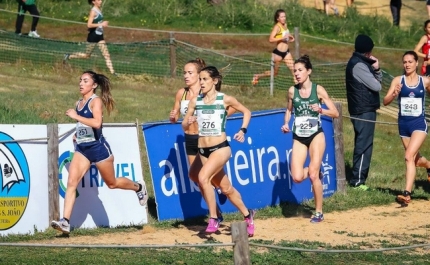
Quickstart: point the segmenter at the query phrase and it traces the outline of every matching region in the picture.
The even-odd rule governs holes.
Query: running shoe
[[[245,217],[245,221],[247,224],[247,232],[249,237],[253,237],[255,228],[254,221],[253,217],[254,218],[256,211],[251,209],[249,209],[249,217]]]
[[[70,56],[71,55],[66,53],[64,56],[63,60],[63,64],[66,64],[69,59]]]
[[[40,35],[36,32],[38,31],[30,31],[28,35],[30,37],[36,38],[40,38]]]
[[[369,191],[370,189],[369,187],[364,184],[360,184],[362,185],[355,186],[354,189],[356,190]]]
[[[65,234],[69,234],[70,232],[70,225],[68,221],[63,218],[58,221],[52,221],[51,223],[51,227],[55,229],[64,233]]]
[[[318,223],[323,221],[324,219],[324,217],[322,213],[320,212],[315,212],[317,213],[313,214],[310,220],[311,223]]]
[[[259,75],[255,75],[253,76],[252,85],[254,85],[254,86],[258,84],[259,81],[258,76]]]
[[[210,218],[209,221],[208,225],[205,231],[207,232],[205,233],[216,233],[218,231],[219,225],[219,219],[217,218]]]
[[[136,192],[137,196],[139,200],[139,203],[143,206],[147,205],[148,195],[145,183],[143,180],[139,180],[141,181],[136,182],[142,186],[141,190]]]
[[[219,225],[220,224],[224,221],[224,219],[222,213],[221,215],[220,213],[217,217]]]
[[[335,16],[339,16],[339,12],[338,8],[335,8],[334,11]]]
[[[217,218],[219,223],[223,222],[224,219],[221,211],[217,205]]]
[[[405,190],[404,192],[396,197],[397,202],[401,203],[402,204],[406,204],[406,205],[410,203],[411,199],[411,192]]]

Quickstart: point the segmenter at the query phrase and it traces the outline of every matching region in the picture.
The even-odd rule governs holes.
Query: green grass
[[[203,264],[232,264],[233,258],[233,253],[224,249],[218,248],[197,248],[151,249],[100,249],[82,248],[78,249],[72,248],[26,248],[24,256],[21,247],[0,247],[0,263],[5,264],[86,264],[149,264],[153,265],[164,264],[194,264],[198,265]],[[347,264],[428,264],[429,260],[428,256],[424,255],[401,252],[377,253],[343,253],[339,254],[327,253],[314,253],[294,251],[276,250],[263,250],[255,247],[251,247],[252,264],[277,264],[281,265],[288,264]],[[303,242],[282,242],[278,245],[284,247],[309,249],[326,248],[331,247],[325,243],[301,241]],[[364,244],[358,244],[352,248],[337,247],[340,250],[357,250],[361,247],[369,247]],[[270,244],[273,242],[263,241],[257,241],[256,243]],[[31,256],[31,261],[27,258]]]
[[[54,71],[45,69],[28,69],[20,65],[3,65],[0,70],[2,81],[0,88],[3,96],[6,100],[0,102],[0,122],[6,124],[28,124],[65,123],[72,122],[64,113],[69,108],[73,106],[79,95],[77,84],[80,72],[69,72],[61,70]],[[346,195],[338,193],[325,200],[325,212],[363,207],[370,205],[382,205],[392,202],[395,194],[403,189],[405,166],[403,161],[404,151],[395,125],[377,124],[376,129],[373,155],[369,178],[367,184],[373,189],[369,192],[363,193],[349,188]],[[182,80],[147,77],[141,79],[127,75],[112,79],[114,88],[113,93],[119,108],[110,115],[104,117],[104,122],[133,122],[137,121],[141,123],[167,119],[177,89],[182,86]],[[255,88],[245,89],[233,87],[225,87],[226,93],[234,95],[253,111],[266,109],[281,108],[285,107],[285,96],[284,91],[275,90],[275,95],[271,97],[268,91]],[[347,175],[352,162],[353,134],[352,126],[348,118],[344,118],[344,146]],[[421,199],[429,199],[430,195],[425,169],[417,169],[417,178],[414,197]],[[282,212],[297,211],[297,206],[285,204],[277,207],[269,207],[259,212],[259,218],[282,216]],[[145,150],[142,145],[142,161],[147,182],[150,183],[149,174]],[[383,115],[378,115],[378,121],[395,123],[396,119]],[[428,156],[429,144],[427,140],[421,149],[424,156]],[[313,201],[304,203],[301,210],[306,211],[312,207]],[[348,115],[345,107],[343,115]]]
[[[63,113],[73,106],[79,96],[78,82],[81,71],[78,67],[65,68],[59,63],[61,56],[49,58],[54,63],[36,66],[32,61],[38,58],[36,53],[32,59],[0,63],[0,90],[3,99],[0,103],[0,123],[5,124],[40,124],[73,122]],[[200,264],[204,263],[232,264],[232,251],[220,249],[177,249],[171,250],[101,249],[26,248],[0,247],[0,264],[45,264],[54,263],[77,264],[85,263],[96,264],[100,263],[111,264],[123,263],[132,264]],[[324,201],[324,209],[326,213],[376,205],[384,205],[393,202],[395,194],[401,191],[404,185],[404,151],[397,133],[397,126],[377,124],[374,150],[368,183],[372,190],[365,193],[348,188],[346,194],[337,193]],[[184,85],[180,79],[163,78],[150,75],[135,75],[130,73],[112,79],[114,87],[113,94],[119,108],[110,116],[104,116],[104,122],[147,122],[167,119],[177,89]],[[373,28],[370,34],[386,34],[376,40],[379,46],[413,47],[419,30],[406,32],[393,32],[382,18],[352,16],[357,24],[364,24],[363,31],[347,23],[351,22],[321,15],[291,4],[296,13],[288,14],[292,21],[300,21],[302,32],[352,42],[353,32],[368,33],[370,23],[376,23],[382,29]],[[264,251],[251,247],[252,264],[283,264],[287,263],[320,264],[428,264],[429,259],[414,252],[401,252],[358,254],[319,254],[272,250]],[[272,98],[266,86],[259,87],[239,86],[222,88],[228,93],[235,96],[253,111],[285,107],[285,89],[275,90]],[[257,27],[231,25],[231,14],[228,22],[230,26],[214,24],[201,22],[196,14],[190,16],[188,24],[178,6],[168,15],[177,14],[174,26],[185,30],[212,30],[237,31],[266,32],[270,31],[273,8],[267,8],[257,5],[262,19],[266,21]],[[122,25],[162,28],[174,27],[168,20],[163,22],[163,13],[154,11],[155,20],[138,10],[143,7],[129,0],[121,4],[114,0],[104,1],[111,4],[118,3],[117,10],[105,10],[114,15],[112,21]],[[352,47],[306,39],[301,49],[321,61],[346,61],[352,51]],[[88,12],[87,2],[61,1],[41,1],[40,5],[43,15],[69,19],[83,18]],[[286,217],[299,215],[313,210],[314,201],[309,201],[299,205],[284,203],[278,206],[262,208],[256,218]],[[183,221],[174,220],[163,222],[156,221],[156,208],[151,188],[150,192],[149,211],[149,223],[159,229],[168,229],[182,225],[201,224],[204,220],[200,218]],[[21,242],[31,240],[55,240],[57,233],[49,230],[31,235],[13,235],[0,238],[0,242]],[[430,199],[430,187],[427,181],[425,170],[418,169],[413,199],[426,200]],[[346,169],[352,166],[353,131],[349,118],[343,118]],[[72,236],[139,231],[142,227],[120,227],[113,229],[75,229]],[[399,52],[377,50],[384,64],[395,73],[401,65]],[[330,248],[332,246],[317,242],[280,242],[281,246],[312,248]],[[142,143],[141,149],[142,163],[146,182],[151,185],[146,152]],[[12,27],[15,17],[0,16],[0,27]],[[313,17],[314,29],[309,29],[310,25],[303,25],[308,20],[293,17],[300,14]],[[9,7],[14,10],[17,2],[10,0],[2,0],[0,8]],[[424,156],[429,156],[430,145],[427,140],[421,149]],[[345,28],[352,30],[335,36],[341,22]],[[379,114],[378,121],[395,122],[395,119]],[[225,216],[227,221],[239,219],[239,213]],[[340,79],[336,74],[318,69],[323,75],[332,74],[331,79]],[[105,68],[102,61],[92,64],[96,70]],[[44,21],[45,27],[57,28],[52,22]],[[135,9],[125,22],[124,12]],[[372,247],[364,243],[353,247]],[[200,14],[208,12],[201,5]],[[113,53],[128,52],[124,50],[112,50]],[[80,66],[85,66],[85,62],[75,62]],[[330,82],[322,84],[330,89]],[[141,25],[144,16],[147,24]],[[390,242],[382,242],[387,246],[391,246]],[[343,115],[348,115],[345,107]],[[328,52],[334,56],[328,58]],[[351,234],[352,237],[363,236]],[[324,33],[320,28],[324,25]],[[197,27],[190,26],[193,22]],[[148,56],[143,53],[138,56]]]

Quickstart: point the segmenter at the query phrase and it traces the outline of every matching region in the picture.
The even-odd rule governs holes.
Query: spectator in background
[[[430,19],[430,0],[427,0],[426,3],[427,10],[429,19]]]
[[[393,19],[393,25],[395,26],[399,26],[400,20],[400,13],[402,5],[402,1],[400,0],[390,0],[390,7]]]
[[[310,223],[318,223],[324,221],[323,210],[323,186],[321,181],[323,176],[320,169],[326,145],[321,122],[321,115],[325,115],[332,118],[337,118],[339,115],[338,111],[323,87],[311,81],[310,76],[312,72],[312,65],[308,56],[304,55],[295,61],[294,67],[294,71],[298,84],[290,87],[287,96],[287,105],[284,120],[284,125],[280,128],[283,133],[293,132],[293,140],[291,168],[291,175],[294,182],[299,183],[308,178],[310,179],[315,202],[315,213],[311,218]],[[289,125],[293,109],[295,115],[292,130],[290,130]],[[310,158],[309,166],[305,167],[304,166],[308,153]],[[320,103],[326,104],[327,108],[322,110]]]
[[[428,65],[428,61],[430,56],[430,20],[426,20],[424,23],[424,27],[425,35],[423,35],[418,43],[415,47],[414,51],[418,56],[423,58],[423,62],[421,68],[421,75],[430,75],[430,65]]]
[[[18,13],[16,21],[16,29],[15,33],[19,35],[21,35],[21,31],[25,16],[24,14],[28,11],[32,16],[32,19],[31,30],[28,35],[29,37],[40,38],[40,36],[37,32],[36,28],[39,20],[39,16],[40,14],[35,3],[35,0],[17,0],[18,2]]]
[[[357,35],[355,42],[355,50],[346,67],[346,82],[348,109],[355,134],[352,172],[352,176],[349,182],[351,186],[364,190],[370,189],[365,184],[368,176],[373,148],[373,144],[376,116],[376,110],[380,108],[380,97],[379,93],[381,89],[382,73],[380,69],[378,59],[372,55],[372,51],[374,44],[371,38],[366,35]]]
[[[333,10],[334,13],[337,17],[339,14],[339,12],[337,7],[335,3],[335,0],[323,0],[324,8],[324,12],[325,10],[326,15],[329,15],[329,8]]]
[[[405,149],[406,172],[405,176],[406,180],[405,188],[402,194],[397,196],[397,201],[402,204],[406,204],[410,203],[412,190],[414,184],[416,173],[416,167],[423,167],[427,169],[427,176],[430,181],[430,162],[424,157],[420,155],[419,150],[421,146],[424,142],[427,136],[428,128],[425,116],[425,94],[430,92],[430,82],[429,78],[421,76],[417,74],[418,62],[418,55],[413,51],[407,51],[403,56],[404,75],[395,77],[392,81],[389,89],[383,100],[383,104],[386,105],[397,99],[399,111],[398,116],[398,128],[402,143]]]
[[[284,61],[286,65],[292,73],[293,77],[293,82],[297,83],[294,77],[293,70],[293,66],[294,60],[289,50],[289,42],[293,42],[295,39],[290,33],[287,26],[286,15],[285,11],[282,9],[277,9],[274,15],[274,25],[270,34],[269,39],[269,43],[276,43],[276,48],[272,52],[272,60],[274,64],[274,71],[273,75],[277,76],[281,62]],[[271,77],[271,70],[258,74],[254,74],[252,82],[253,85],[257,85],[260,78]]]

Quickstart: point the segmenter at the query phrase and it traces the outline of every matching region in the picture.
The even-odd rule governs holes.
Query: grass
[[[77,84],[80,72],[57,70],[55,72],[43,69],[28,69],[19,65],[3,65],[0,69],[2,80],[1,90],[3,97],[9,99],[0,102],[0,122],[6,124],[25,124],[32,123],[39,124],[72,122],[64,113],[68,108],[72,107],[79,96]],[[403,155],[404,151],[397,133],[397,125],[377,124],[374,145],[374,151],[370,173],[367,183],[374,190],[366,193],[351,189],[347,190],[347,195],[338,193],[325,200],[325,212],[364,207],[370,205],[382,205],[392,202],[394,195],[403,189],[405,166],[403,162]],[[170,79],[147,77],[137,82],[133,76],[123,76],[112,79],[114,87],[113,94],[119,108],[110,115],[104,117],[104,122],[135,122],[137,118],[140,123],[162,120],[166,120],[177,88],[182,87],[182,81],[175,79]],[[252,88],[244,90],[234,87],[225,87],[226,93],[234,95],[253,111],[274,108],[282,108],[285,104],[285,96],[284,91],[275,90],[272,98],[266,90]],[[301,206],[283,204],[277,207],[268,207],[259,213],[259,218],[282,216],[282,213],[305,211],[312,207],[313,201],[305,203]],[[347,175],[352,162],[353,132],[350,120],[346,116],[343,120],[344,130],[344,144]],[[428,200],[430,196],[425,169],[417,169],[417,178],[414,197]],[[142,161],[147,182],[150,183],[148,167],[144,147],[141,147]],[[379,114],[378,121],[395,123],[396,119]],[[422,154],[428,156],[429,143],[425,141]],[[172,226],[168,223],[159,226]],[[346,107],[343,115],[347,115]],[[153,220],[157,218],[154,212]],[[154,201],[150,206],[155,207]],[[232,219],[236,218],[233,214]]]
[[[159,249],[155,251],[151,249],[100,249],[82,248],[78,249],[72,248],[26,248],[26,255],[22,255],[22,249],[17,247],[2,247],[0,250],[0,262],[3,264],[52,264],[56,263],[69,264],[81,264],[85,263],[96,264],[117,264],[121,263],[132,264],[149,264],[153,265],[164,264],[186,264],[190,265],[195,264],[232,264],[233,257],[233,253],[224,249],[210,248],[198,248],[191,249],[187,248]],[[252,264],[294,264],[298,263],[307,264],[344,264],[347,262],[351,264],[400,264],[395,261],[401,261],[401,264],[428,264],[429,259],[426,255],[416,254],[406,254],[402,252],[376,253],[344,253],[340,254],[326,253],[314,253],[295,251],[290,251],[270,249],[264,250],[260,248],[251,247]],[[279,244],[282,247],[308,249],[329,248],[329,245],[319,242],[312,242],[304,241],[291,243],[286,241]],[[354,251],[358,250],[363,247],[369,247],[364,243],[349,248],[339,247],[335,249]],[[271,245],[273,242],[267,241],[256,241],[255,243]],[[26,257],[31,256],[31,263]],[[13,260],[9,258],[13,256]],[[10,257],[7,259],[3,257]]]
[[[13,63],[1,62],[0,67],[0,91],[4,100],[0,101],[0,122],[4,124],[40,124],[73,122],[64,115],[66,110],[72,107],[79,96],[78,82],[81,71],[77,68],[64,69],[61,65],[52,64],[35,67],[30,61],[18,61]],[[172,250],[96,249],[30,248],[0,247],[0,264],[30,264],[55,263],[78,264],[86,262],[94,264],[101,263],[113,264],[118,263],[139,264],[200,264],[204,263],[232,264],[232,252],[221,249],[176,249]],[[373,190],[365,193],[348,188],[346,194],[337,193],[324,201],[325,213],[375,205],[383,205],[393,202],[394,195],[403,190],[405,169],[403,156],[404,151],[397,133],[397,126],[377,124],[374,145],[374,151],[368,184]],[[104,122],[147,122],[167,119],[177,89],[184,85],[180,79],[163,78],[146,75],[137,75],[125,74],[112,79],[114,87],[113,94],[119,108],[110,116],[104,116]],[[252,248],[251,258],[254,264],[284,264],[287,259],[289,263],[318,264],[394,264],[403,263],[428,264],[428,257],[415,253],[405,254],[401,252],[362,254],[319,254],[272,250],[262,251],[258,248]],[[242,87],[223,87],[226,93],[235,96],[253,111],[267,109],[285,107],[285,90],[275,90],[272,98],[267,90],[260,87]],[[302,53],[308,53],[320,60],[346,61],[352,51],[352,47],[338,44],[326,43],[304,37],[301,49]],[[283,217],[294,216],[313,209],[313,200],[299,205],[285,203],[260,210],[257,218]],[[71,13],[66,12],[64,18],[74,18],[86,15],[87,4],[82,12],[71,1],[43,2],[44,15],[63,11],[64,6],[70,8]],[[158,229],[164,229],[203,222],[202,218],[184,221],[157,222],[153,190],[149,189],[151,198],[149,204],[150,215],[149,222]],[[352,163],[353,131],[349,118],[344,116],[344,144],[347,175]],[[430,196],[430,188],[424,170],[418,169],[413,199],[428,200]],[[29,235],[13,235],[0,238],[0,242],[21,242],[31,240],[56,239],[56,233],[50,230]],[[140,230],[140,227],[119,227],[115,229],[100,228],[96,229],[76,229],[73,236],[86,235],[96,236],[101,233],[130,232]],[[388,65],[394,73],[400,72],[400,52],[377,50],[384,65]],[[280,246],[311,248],[332,248],[320,242],[306,242],[280,242]],[[146,182],[151,185],[145,149],[141,145],[142,163]],[[0,18],[0,27],[11,27],[14,18],[5,17]],[[47,21],[42,27],[53,27],[50,33],[57,37],[61,36],[56,26]],[[393,118],[378,114],[378,121],[395,122]],[[430,156],[427,151],[430,146],[427,140],[422,147],[423,155]],[[124,23],[135,26],[138,9],[130,21]],[[334,28],[340,22],[330,17],[324,23],[332,23]],[[226,215],[226,220],[238,220],[239,214]],[[0,1],[0,8],[4,3],[15,7],[16,3],[8,0]],[[124,6],[120,6],[117,20],[120,24]],[[165,27],[171,24],[143,25],[144,26]],[[210,30],[217,27],[209,24],[205,29]],[[353,248],[369,247],[364,243]],[[335,38],[352,41],[350,37]],[[378,44],[384,45],[383,38],[378,40]],[[359,22],[368,18],[359,16]],[[163,16],[160,12],[157,16],[162,20]],[[76,37],[83,39],[82,32]],[[345,107],[343,115],[348,115]],[[302,10],[309,13],[314,11]],[[74,34],[66,37],[73,38]],[[235,28],[237,31],[245,29]],[[272,13],[272,8],[267,14]],[[82,31],[80,26],[77,31]]]

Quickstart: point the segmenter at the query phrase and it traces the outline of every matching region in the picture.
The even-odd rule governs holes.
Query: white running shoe
[[[38,31],[30,31],[28,35],[29,37],[40,38],[40,35],[36,32]]]
[[[136,183],[139,183],[142,187],[141,191],[136,192],[137,196],[139,200],[139,203],[143,206],[147,205],[148,195],[145,183],[143,180],[141,180]]]
[[[70,224],[63,218],[58,221],[55,221],[55,220],[51,222],[51,227],[55,229],[64,233],[65,234],[69,234],[70,232]]]

